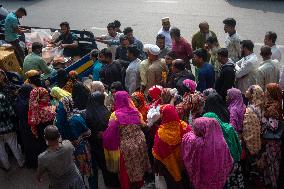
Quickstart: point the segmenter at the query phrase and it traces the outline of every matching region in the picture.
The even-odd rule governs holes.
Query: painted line
[[[256,46],[263,46],[265,44],[263,43],[255,43]],[[284,45],[281,45],[277,44],[276,46],[280,48],[284,48]]]
[[[161,3],[174,4],[178,3],[178,1],[174,1],[160,0],[147,0],[143,2],[148,3]]]
[[[108,30],[106,28],[92,27],[90,28],[93,30],[97,30],[104,31]]]

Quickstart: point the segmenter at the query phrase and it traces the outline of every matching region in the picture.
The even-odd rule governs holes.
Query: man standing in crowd
[[[187,69],[191,70],[190,59],[191,61],[192,55],[192,50],[191,46],[187,40],[185,38],[181,37],[180,29],[173,27],[172,29],[171,27],[170,34],[173,41],[172,52],[173,50],[176,54],[178,59],[181,59],[185,61]]]
[[[276,60],[272,60],[271,57],[272,54],[271,49],[269,46],[262,46],[261,49],[260,55],[262,56],[263,60],[263,61],[257,71],[257,84],[264,90],[266,89],[266,85],[270,83],[278,83],[280,71],[278,66],[277,65],[278,61]]]
[[[115,59],[121,61],[126,61],[128,62],[127,52],[127,48],[129,45],[129,41],[126,35],[121,35],[119,41],[120,39],[120,45],[118,46],[116,50]]]
[[[146,56],[143,50],[143,43],[134,37],[133,33],[133,29],[131,27],[127,27],[123,30],[123,34],[126,35],[129,41],[129,43],[136,46],[140,52],[139,58],[142,60],[143,60],[147,57]]]
[[[236,62],[240,59],[241,55],[241,44],[240,46],[241,39],[239,35],[237,33],[235,28],[236,24],[236,22],[234,18],[228,18],[223,21],[224,27],[224,32],[228,34],[226,39],[225,42],[226,48],[228,49],[229,57],[230,58],[235,62]]]
[[[243,40],[241,43],[241,53],[243,58],[237,62],[235,66],[236,72],[236,87],[243,93],[241,94],[245,94],[246,90],[252,85],[255,85],[257,80],[256,71],[258,69],[259,63],[258,65],[258,60],[256,54],[253,52],[254,46],[253,42],[250,40]]]
[[[279,47],[276,46],[277,34],[275,32],[269,31],[268,31],[265,36],[264,43],[266,45],[270,47],[271,47],[271,51],[272,53],[271,58],[272,60],[277,59],[280,63],[281,59],[281,52],[279,48]]]
[[[51,42],[57,44],[60,48],[64,49],[63,54],[66,57],[72,57],[77,56],[79,55],[78,48],[78,39],[76,35],[70,31],[70,26],[68,22],[62,22],[60,25],[61,31],[61,35],[54,41]]]
[[[218,92],[221,97],[222,95],[223,100],[226,100],[227,92],[227,90],[232,88],[234,86],[235,78],[235,65],[233,61],[229,58],[228,57],[228,51],[226,48],[222,48],[217,51],[218,58],[218,62],[221,64],[219,76],[216,81],[215,86],[216,91]]]
[[[209,30],[209,24],[207,22],[203,22],[199,24],[199,28],[201,30],[199,31],[193,35],[192,40],[192,49],[195,50],[200,48],[204,48],[204,46],[206,42],[209,37],[215,37],[217,38],[215,33],[213,31]]]
[[[25,55],[23,48],[20,45],[19,35],[23,34],[23,33],[29,31],[20,27],[19,18],[23,18],[22,17],[27,15],[26,9],[21,7],[16,12],[12,12],[8,14],[5,20],[5,25],[4,23],[5,28],[5,32],[4,33],[5,37],[5,41],[13,46],[13,48],[17,57],[18,61],[20,64],[22,66]]]
[[[197,90],[201,92],[209,88],[213,88],[214,87],[215,77],[214,69],[212,65],[206,62],[207,58],[207,51],[204,49],[198,49],[193,52],[194,56],[194,61],[198,69],[197,77],[198,81],[197,86]]]
[[[111,50],[113,57],[113,61],[114,59],[116,54],[116,50],[118,46],[119,45],[112,44],[112,41],[115,40],[120,40],[120,36],[123,34],[116,32],[115,27],[116,29],[116,27],[114,23],[109,23],[107,26],[108,34],[106,35],[104,35],[100,37],[96,37],[96,41],[106,44],[107,44],[108,48]]]
[[[31,53],[25,57],[23,65],[23,69],[24,73],[25,73],[31,70],[36,70],[47,75],[51,73],[51,71],[49,67],[48,67],[46,63],[41,56],[43,46],[42,44],[38,42],[34,42],[32,45],[32,53]]]
[[[175,88],[178,90],[179,94],[183,96],[184,92],[184,87],[183,82],[185,79],[189,79],[194,81],[195,79],[194,75],[188,70],[186,68],[185,62],[181,59],[177,59],[172,62],[172,70],[173,74],[171,75],[169,79],[168,85],[167,87],[171,88]]]
[[[114,61],[113,63],[112,58],[112,53],[110,49],[106,48],[105,48],[100,51],[100,60],[103,64],[103,65],[100,72],[100,76],[101,82],[106,86],[107,90],[113,82],[117,81],[122,82],[123,78],[122,77],[122,69],[121,65],[118,62]]]
[[[144,46],[144,51],[147,52],[148,58],[148,59],[142,61],[140,65],[141,88],[141,91],[147,93],[149,88],[155,85],[161,85],[162,81],[164,80],[163,75],[166,71],[166,66],[165,62],[160,59],[159,60],[158,54],[159,56],[160,51],[159,47],[157,45],[147,44],[145,45]]]
[[[209,62],[212,66],[213,65],[215,73],[215,77],[217,78],[219,74],[220,66],[220,64],[218,60],[218,56],[217,53],[219,49],[220,48],[219,43],[217,39],[217,37],[212,37],[214,36],[210,37],[206,40],[206,44],[208,52],[210,56]]]
[[[160,49],[159,59],[160,58],[166,58],[164,57],[168,54],[167,53],[171,51],[171,49],[169,47],[165,46],[165,36],[163,34],[159,34],[156,38],[156,44]]]
[[[159,31],[158,34],[159,36],[161,34],[165,36],[165,46],[169,48],[172,48],[172,39],[170,33],[171,24],[170,23],[169,17],[164,17],[166,18],[162,18],[162,27]]]
[[[126,89],[128,90],[129,94],[131,94],[140,88],[140,74],[139,70],[141,61],[138,57],[139,55],[139,51],[136,46],[132,45],[130,45],[127,49],[127,54],[128,58],[130,61],[130,63],[126,70],[125,85]]]

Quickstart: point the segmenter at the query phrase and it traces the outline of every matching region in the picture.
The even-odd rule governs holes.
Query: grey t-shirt
[[[62,142],[62,144],[57,151],[52,151],[47,149],[47,150],[39,155],[38,160],[38,169],[39,173],[42,173],[47,172],[48,175],[50,180],[50,184],[49,188],[56,189],[68,189],[79,189],[84,188],[84,184],[79,172],[73,160],[73,154],[74,148],[70,141],[66,140]]]

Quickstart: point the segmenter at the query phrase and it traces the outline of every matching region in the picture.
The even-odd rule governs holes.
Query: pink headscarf
[[[182,152],[183,160],[191,181],[195,189],[221,189],[223,188],[232,169],[233,165],[233,160],[230,154],[230,152],[225,140],[220,126],[216,120],[211,118],[197,118],[193,124],[193,128],[194,132],[190,132],[184,135],[182,142]]]
[[[183,85],[189,89],[190,93],[194,93],[197,87],[197,85],[195,81],[189,79],[185,79],[183,82]]]
[[[243,127],[244,114],[246,109],[246,107],[244,103],[243,104],[243,99],[242,94],[240,90],[235,88],[232,88],[227,91],[228,100],[227,101],[228,105],[228,109],[230,113],[230,124],[234,127],[237,132],[241,132]]]

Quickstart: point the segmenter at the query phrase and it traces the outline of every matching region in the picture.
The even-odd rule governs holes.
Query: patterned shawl
[[[195,120],[193,126],[193,132],[186,133],[182,140],[182,154],[183,160],[191,181],[195,189],[203,189],[207,188],[214,189],[219,189],[223,188],[232,169],[233,165],[233,160],[230,154],[230,152],[222,133],[221,129],[218,123],[215,119],[202,117]]]
[[[184,166],[183,165],[181,157],[181,150],[180,146],[183,135],[192,129],[184,122],[180,120],[174,106],[170,105],[166,105],[161,108],[161,115],[162,121],[160,126],[155,136],[153,149],[152,151],[154,158],[158,160],[164,164],[168,171],[173,177],[176,181],[180,181],[182,177],[181,178],[181,173]]]
[[[118,172],[119,164],[120,150],[119,152],[120,139],[119,126],[128,125],[130,124],[137,125],[144,123],[142,116],[139,112],[135,107],[131,99],[126,91],[119,91],[115,93],[115,112],[112,113],[108,124],[108,128],[104,131],[103,136],[103,144],[105,156],[106,161],[107,169],[112,172]]]
[[[228,90],[227,93],[228,100],[227,100],[229,112],[230,112],[230,124],[234,127],[237,132],[241,132],[243,127],[243,123],[244,115],[246,107],[244,103],[243,104],[243,99],[242,94],[240,90],[235,88],[232,88]]]
[[[261,147],[261,123],[262,113],[263,103],[264,93],[261,87],[257,85],[251,85],[246,93],[246,96],[249,100],[250,103],[247,108],[244,117],[243,127],[243,131],[242,135],[244,140],[246,144],[247,149],[249,150],[250,154],[254,155],[258,153],[260,151]]]
[[[281,89],[279,85],[275,83],[271,83],[266,86],[267,90],[267,98],[264,105],[264,117],[268,118],[272,118],[280,120],[282,120],[282,93]]]
[[[37,87],[32,90],[30,94],[29,106],[28,117],[28,122],[31,127],[32,133],[37,136],[37,125],[51,121],[53,121],[55,117],[55,109],[54,107],[49,105],[50,101],[50,98],[48,92],[45,88],[39,87]]]
[[[143,93],[139,92],[134,92],[131,96],[132,99],[135,105],[138,110],[142,115],[143,117],[143,119],[146,123],[147,117],[147,113],[149,109],[149,106],[148,106],[145,98]]]
[[[242,151],[242,149],[238,135],[233,127],[229,124],[221,121],[219,117],[214,113],[210,112],[207,113],[203,115],[203,117],[212,118],[213,118],[218,121],[218,122],[221,127],[223,134],[225,140],[230,150],[231,156],[233,157],[234,161],[234,162],[238,162],[240,159]]]

